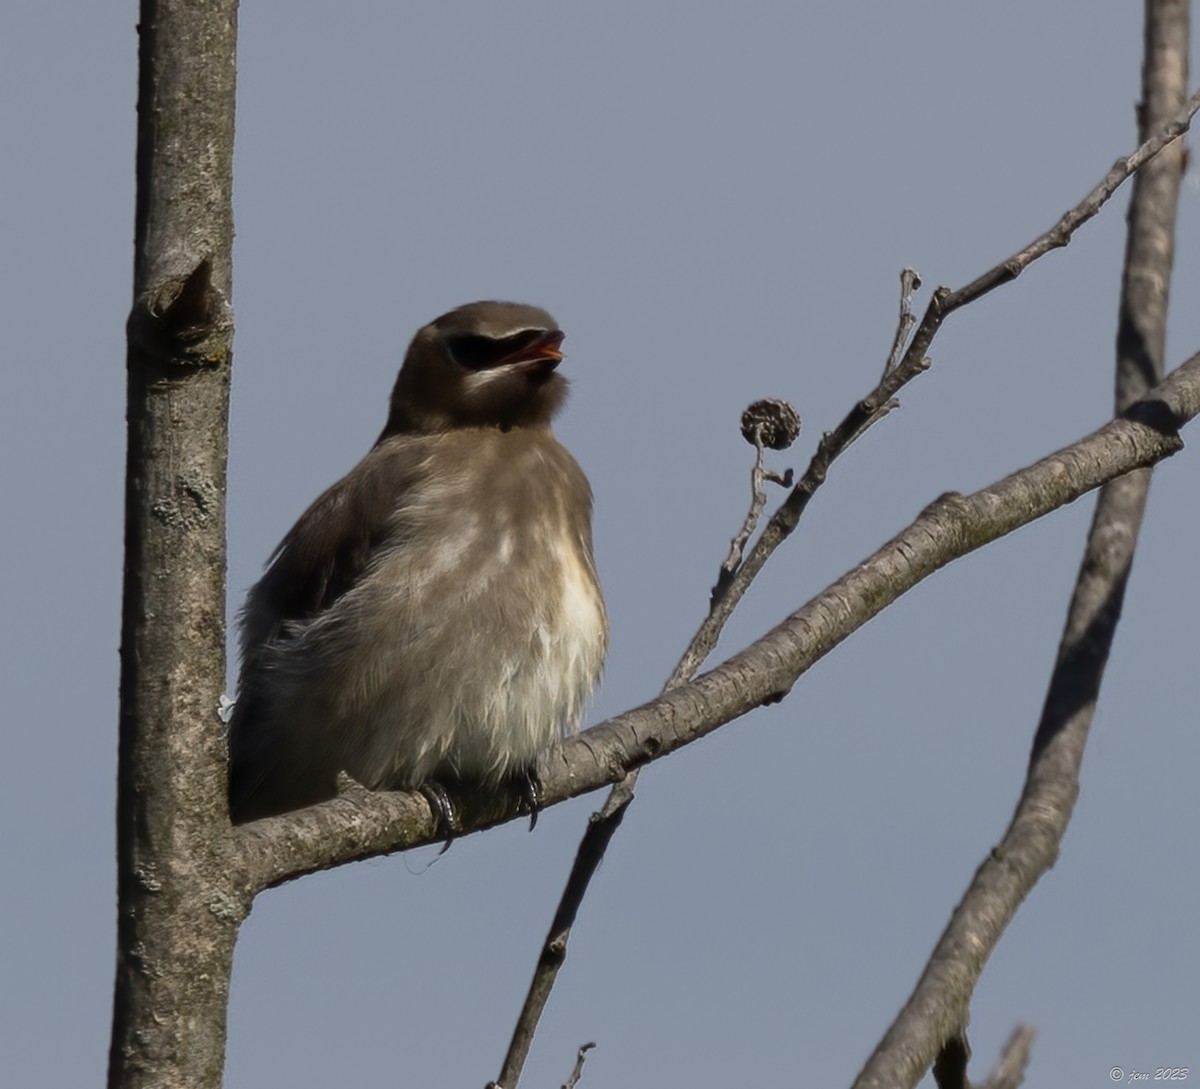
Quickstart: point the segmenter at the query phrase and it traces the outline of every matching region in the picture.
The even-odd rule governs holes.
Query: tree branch
[[[142,0],[140,24],[134,303],[128,326],[128,422],[117,827],[118,861],[118,951],[108,1083],[111,1088],[214,1089],[221,1084],[232,946],[248,903],[226,894],[225,744],[216,709],[225,679],[225,495],[231,320],[232,168],[236,27],[235,0]]]
[[[1150,470],[1145,468],[1106,485],[1100,495],[1037,732],[1023,794],[1006,834],[982,865],[931,956],[916,989],[855,1082],[855,1088],[914,1086],[943,1045],[965,1029],[971,995],[988,957],[1032,886],[1055,862],[1079,792],[1079,770],[1125,592],[1149,486]],[[1132,404],[1161,375],[1176,212],[1183,169],[1183,148],[1177,145],[1139,173],[1132,196],[1117,340],[1117,410]],[[1187,87],[1188,7],[1186,0],[1148,0],[1140,125],[1143,135],[1176,112]]]

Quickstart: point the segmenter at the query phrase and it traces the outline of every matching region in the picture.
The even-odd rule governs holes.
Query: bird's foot
[[[435,780],[429,780],[420,786],[419,791],[426,799],[434,819],[436,830],[445,836],[445,846],[442,851],[446,850],[457,833],[459,825],[456,810],[444,786]]]
[[[532,832],[536,826],[541,806],[542,794],[542,784],[535,768],[526,768],[513,774],[510,779],[510,787],[530,814],[530,831]]]

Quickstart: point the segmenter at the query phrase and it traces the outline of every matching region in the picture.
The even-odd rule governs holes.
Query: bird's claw
[[[431,780],[420,786],[419,791],[426,800],[430,808],[437,832],[445,836],[443,852],[447,849],[458,831],[458,820],[455,808],[445,788],[438,782]]]
[[[542,786],[540,778],[535,769],[529,768],[516,773],[512,778],[512,787],[523,805],[530,813],[530,829],[531,833],[536,826],[541,806],[542,794]]]

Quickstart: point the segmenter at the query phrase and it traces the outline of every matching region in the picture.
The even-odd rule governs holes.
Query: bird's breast
[[[329,621],[341,632],[337,656],[358,706],[344,709],[348,744],[347,771],[368,784],[414,785],[446,768],[456,774],[493,780],[527,765],[564,732],[578,729],[600,673],[607,646],[607,623],[590,544],[590,496],[585,478],[568,454],[555,446],[476,451],[475,460],[446,465],[409,490],[398,505],[364,579],[333,608]]]

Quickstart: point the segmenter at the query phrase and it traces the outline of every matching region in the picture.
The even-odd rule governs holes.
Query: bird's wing
[[[267,642],[286,637],[287,622],[304,622],[327,609],[360,578],[385,532],[389,519],[419,477],[423,460],[420,443],[409,439],[393,438],[375,447],[351,473],[325,491],[304,513],[273,553],[266,573],[249,594],[242,618],[242,650],[246,659]]]

